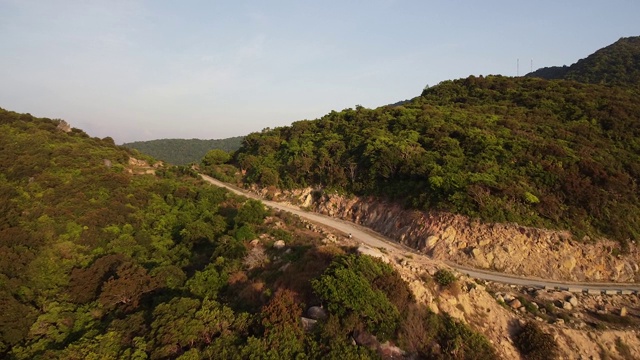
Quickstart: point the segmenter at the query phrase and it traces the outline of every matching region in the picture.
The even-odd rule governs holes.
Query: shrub
[[[523,326],[519,333],[515,335],[514,340],[515,345],[520,351],[524,358],[530,360],[544,360],[557,358],[558,346],[552,335],[544,332],[536,323],[529,322]]]
[[[450,285],[456,281],[456,278],[454,274],[449,271],[444,269],[439,269],[434,275],[434,277],[437,283],[441,286],[446,287]]]
[[[263,203],[257,200],[250,199],[245,202],[240,208],[235,218],[235,222],[239,225],[248,224],[261,225],[263,222],[268,213]]]
[[[231,159],[231,155],[227,152],[223,150],[219,149],[213,149],[206,153],[202,160],[202,164],[205,166],[216,165],[220,165],[225,163]]]
[[[450,317],[449,315],[445,315],[442,319],[440,331],[438,335],[438,341],[444,354],[448,354],[455,359],[495,359],[497,355],[494,348],[484,336],[474,331],[467,325]]]
[[[322,299],[330,313],[338,316],[343,319],[353,318],[354,323],[363,323],[368,330],[382,340],[394,335],[399,322],[400,315],[398,310],[382,290],[376,289],[373,283],[379,278],[391,271],[389,266],[367,256],[348,255],[337,259],[330,265],[320,277],[311,281],[314,292]],[[350,327],[344,324],[343,328]]]

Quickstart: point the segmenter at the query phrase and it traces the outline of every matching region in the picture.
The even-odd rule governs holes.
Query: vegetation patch
[[[437,283],[441,286],[443,287],[447,287],[453,284],[457,279],[455,275],[451,272],[445,269],[440,269],[434,274],[434,278]]]
[[[552,335],[545,333],[535,322],[527,322],[514,337],[514,342],[516,346],[520,351],[524,358],[530,360],[544,360],[557,358],[558,352],[558,346]]]

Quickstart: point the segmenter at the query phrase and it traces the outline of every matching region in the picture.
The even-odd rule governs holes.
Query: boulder
[[[363,244],[362,244],[358,247],[357,251],[359,254],[371,256],[377,258],[386,263],[390,263],[390,261],[388,257],[382,253],[379,249],[373,248]]]
[[[572,303],[564,301],[566,302],[563,302],[562,308],[569,311],[573,309]]]
[[[371,349],[375,349],[379,346],[379,342],[375,336],[365,331],[355,331],[353,335],[353,339],[354,339],[356,344],[360,346],[364,346],[369,348]]]
[[[531,302],[531,304],[535,309],[539,309],[539,305],[535,302]]]
[[[620,310],[620,313],[619,313],[621,317],[623,317],[627,316],[628,312],[627,308],[623,306]]]
[[[312,319],[318,320],[322,320],[327,318],[327,311],[323,308],[319,306],[311,306],[307,311],[307,316]]]
[[[578,306],[578,299],[574,296],[572,296],[568,298],[567,302],[568,302],[574,307]]]
[[[491,266],[490,265],[486,258],[480,249],[474,247],[471,251],[471,255],[475,260],[478,267],[483,268],[488,268]]]
[[[518,309],[518,308],[522,307],[522,306],[521,302],[517,299],[513,299],[509,304],[510,307],[514,309]]]
[[[380,344],[378,348],[378,352],[384,360],[385,359],[401,359],[405,354],[405,352],[401,349],[399,347],[395,346],[388,341],[384,343]]]
[[[434,235],[430,236],[426,239],[425,247],[425,251],[428,251],[434,248],[439,239],[437,236],[432,236]]]
[[[276,249],[281,249],[285,247],[286,245],[284,240],[278,240],[274,242],[273,247]]]
[[[317,320],[312,319],[304,317],[301,317],[301,321],[303,329],[308,332],[312,331],[315,326],[317,322]]]
[[[576,266],[577,262],[577,261],[574,256],[568,256],[562,261],[561,266],[561,270],[563,270],[567,272],[567,273],[571,273]]]

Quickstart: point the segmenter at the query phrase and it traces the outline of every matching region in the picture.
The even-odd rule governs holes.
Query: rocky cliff
[[[534,276],[549,279],[579,281],[600,281],[629,282],[640,281],[640,254],[635,243],[631,245],[630,253],[620,255],[620,247],[618,243],[606,240],[593,241],[586,239],[578,241],[570,233],[525,227],[514,224],[487,224],[462,216],[447,213],[425,212],[405,209],[397,205],[381,202],[370,198],[344,197],[310,189],[296,191],[293,195],[302,206],[308,207],[315,211],[363,225],[435,258],[475,267],[500,271],[518,275]]]

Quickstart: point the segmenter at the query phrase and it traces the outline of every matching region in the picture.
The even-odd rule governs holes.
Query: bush
[[[239,225],[250,224],[258,225],[262,224],[268,212],[263,203],[257,200],[249,199],[240,208],[235,218],[235,222]]]
[[[444,269],[439,269],[434,275],[434,277],[437,283],[441,286],[446,287],[450,285],[456,281],[456,278],[454,274],[449,271]]]
[[[455,359],[472,359],[476,360],[483,359],[491,360],[497,357],[495,350],[486,338],[482,335],[474,331],[467,325],[450,317],[449,315],[445,315],[442,320],[440,331],[438,335],[438,341],[444,354],[448,354]]]
[[[202,160],[202,164],[205,166],[216,165],[220,165],[225,163],[231,159],[231,155],[227,152],[223,150],[219,149],[213,149],[206,153]]]
[[[352,324],[363,324],[367,329],[381,340],[388,339],[395,334],[400,319],[400,315],[398,310],[382,290],[376,289],[373,283],[388,272],[392,271],[389,266],[368,256],[361,256],[349,255],[337,259],[330,265],[320,277],[311,281],[314,292],[326,305],[329,313],[336,315],[342,319],[353,319]],[[343,324],[342,328],[354,327],[354,325]]]
[[[519,333],[514,338],[514,342],[516,346],[520,351],[524,358],[530,360],[544,360],[557,358],[558,346],[552,335],[545,333],[536,323],[530,322],[523,326]]]

